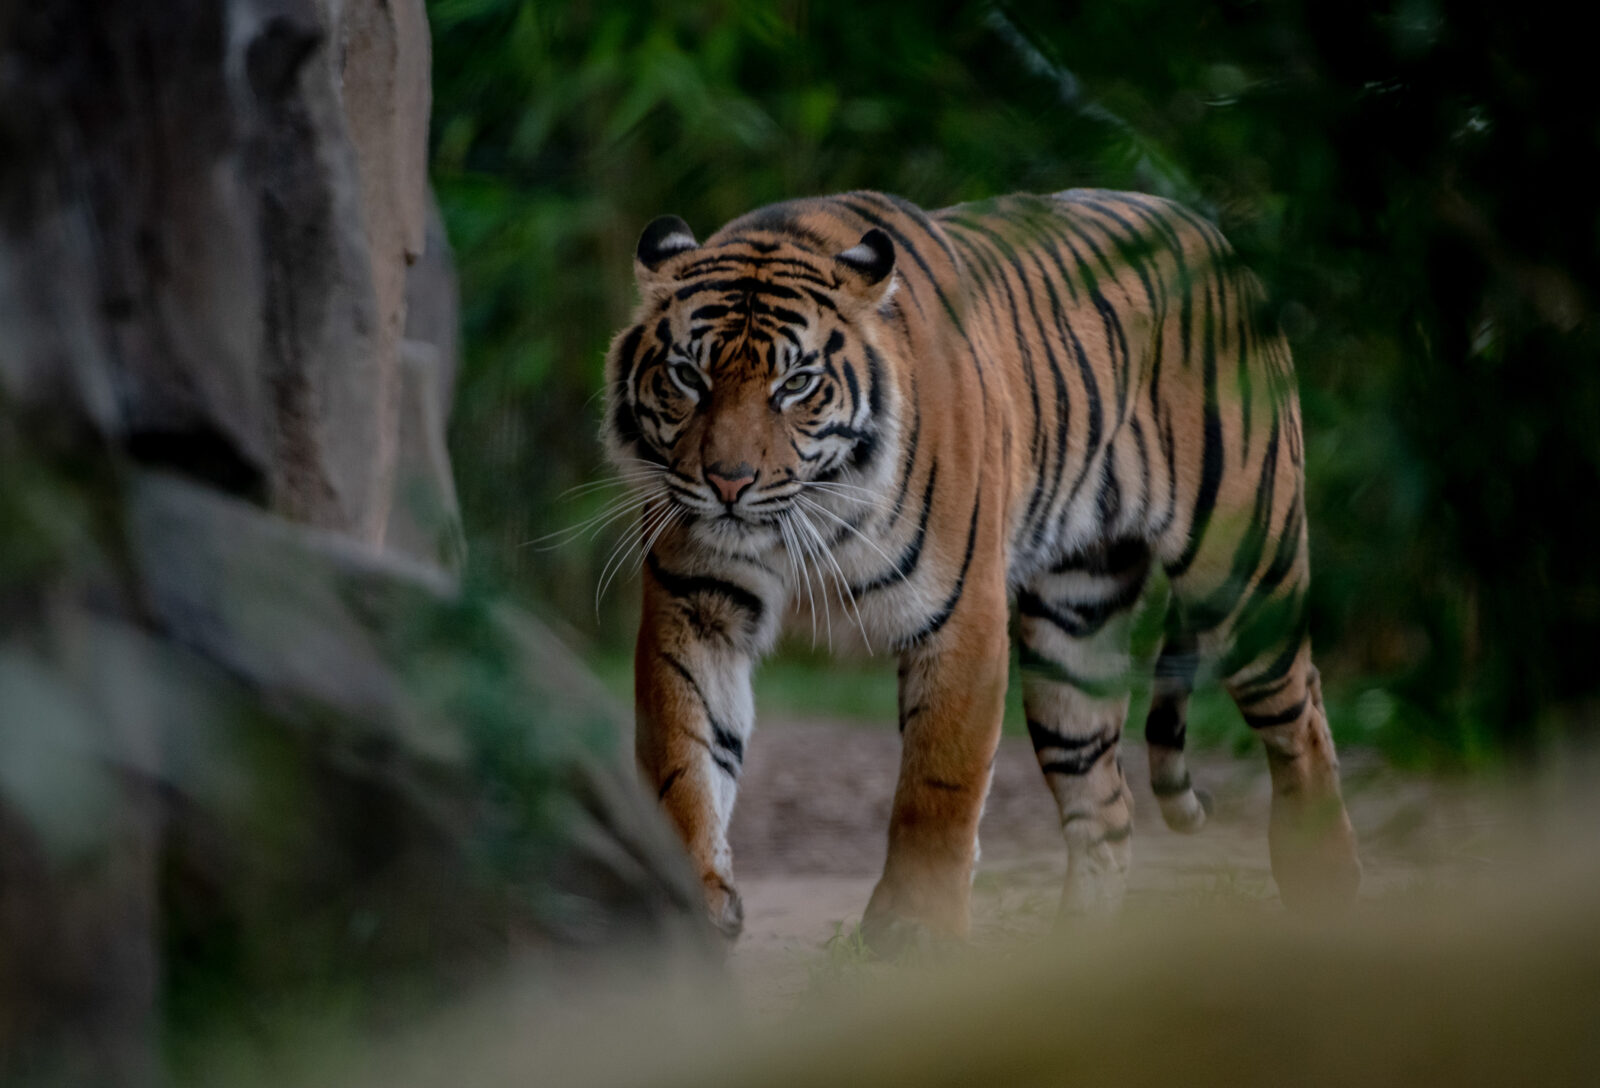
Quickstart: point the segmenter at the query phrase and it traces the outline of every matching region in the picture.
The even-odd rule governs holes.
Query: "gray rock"
[[[457,356],[455,274],[425,187],[428,45],[422,0],[39,0],[0,6],[0,1082],[141,1085],[163,1080],[159,1045],[271,1005],[356,992],[394,1023],[393,990],[436,996],[507,959],[644,941],[703,950],[710,940],[686,860],[617,747],[621,715],[561,644],[530,619],[460,583],[461,531],[444,432]]]

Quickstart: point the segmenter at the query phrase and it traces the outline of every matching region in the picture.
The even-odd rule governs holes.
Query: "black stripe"
[[[733,758],[734,762],[742,765],[744,750],[742,740],[731,730],[722,725],[711,712],[705,695],[691,671],[676,656],[662,651],[659,656],[675,669],[686,682],[699,702],[712,734],[712,743],[724,750]]]
[[[722,279],[691,283],[676,290],[675,297],[681,301],[703,292],[744,295],[753,297],[757,295],[771,295],[778,298],[797,299],[804,297],[801,290],[751,276],[744,276],[731,279]]]
[[[1024,616],[1045,620],[1071,637],[1080,637],[1087,633],[1082,622],[1075,617],[1069,616],[1046,603],[1032,591],[1024,590],[1018,594],[1018,612]]]
[[[1089,637],[1101,630],[1109,620],[1125,611],[1137,602],[1143,593],[1144,578],[1131,578],[1119,583],[1110,595],[1094,600],[1069,603],[1048,603],[1030,589],[1018,593],[1018,609],[1020,614],[1046,620],[1069,636],[1076,638]]]
[[[1208,279],[1203,360],[1204,399],[1202,473],[1199,491],[1191,518],[1185,550],[1175,562],[1166,569],[1170,579],[1176,580],[1188,569],[1196,557],[1213,513],[1224,467],[1224,450],[1217,387],[1216,316],[1212,298],[1214,278]]]
[[[944,604],[918,632],[901,643],[901,649],[909,648],[923,642],[938,632],[948,621],[963,594],[965,580],[973,556],[979,517],[982,504],[982,479],[980,473],[979,492],[974,504],[966,549],[962,564],[952,592]]]
[[[911,432],[903,448],[902,459],[902,473],[894,501],[890,508],[890,520],[891,524],[898,519],[902,512],[915,467],[915,460],[920,441],[921,425],[920,398],[913,373],[913,386],[911,400],[913,415]],[[930,467],[930,473],[935,470]]]
[[[1167,782],[1152,780],[1151,785],[1153,794],[1159,799],[1165,799],[1182,795],[1192,789],[1192,779],[1186,771],[1180,780]]]
[[[617,355],[619,366],[618,380],[620,385],[626,388],[631,386],[636,376],[638,348],[643,335],[643,325],[637,325],[630,329],[618,346]]]
[[[1071,553],[1061,558],[1050,570],[1050,574],[1081,573],[1096,576],[1116,577],[1133,571],[1135,567],[1148,562],[1148,545],[1136,537],[1124,537],[1084,552]]]
[[[1063,352],[1070,350],[1066,338],[1062,335],[1063,315],[1060,300],[1039,255],[1035,252],[1030,254],[1046,291],[1055,332],[1053,339],[1050,330],[1035,310],[1035,314],[1055,390],[1055,404],[1054,452],[1042,518],[1041,529],[1049,523],[1049,517],[1059,493],[1069,446],[1071,399],[1063,371],[1057,357],[1055,344],[1059,343]]]
[[[663,800],[672,787],[684,773],[685,769],[680,767],[671,772],[667,778],[660,787],[658,791],[658,801]]]
[[[816,289],[809,287],[802,288],[812,299],[819,306],[831,312],[838,313],[837,307],[831,298]]]
[[[1136,524],[1143,525],[1148,523],[1147,515],[1150,499],[1150,487],[1151,471],[1149,453],[1143,427],[1137,415],[1132,415],[1128,425],[1134,439],[1136,449],[1135,453],[1139,469],[1139,483],[1138,504],[1135,515],[1132,520]]]
[[[1300,538],[1304,523],[1301,494],[1297,492],[1290,505],[1279,533],[1278,546],[1271,564],[1258,582],[1255,591],[1258,598],[1268,596],[1279,587],[1292,569],[1298,557]]]
[[[814,431],[803,428],[795,428],[808,437],[818,441],[830,437],[842,437],[848,439],[854,443],[858,443],[871,439],[872,435],[869,431],[856,429],[845,423],[837,421],[830,421]]]
[[[1003,268],[998,278],[1005,294],[1015,342],[1021,355],[1022,369],[1030,397],[1033,424],[1030,434],[1030,455],[1034,466],[1041,467],[1047,442],[1032,350],[1023,329],[1021,307]],[[1018,253],[1001,234],[980,223],[970,223],[954,218],[958,224],[983,235],[991,240],[1015,276],[1026,300],[1043,347],[1050,357],[1050,367],[1054,373],[1057,369],[1038,311],[1037,302]],[[1022,534],[1033,537],[1038,544],[1042,525],[1035,525],[1045,485],[1045,475],[1036,471],[1021,528]],[[1062,437],[1058,426],[1058,454]]]
[[[1193,603],[1186,617],[1190,629],[1198,633],[1208,631],[1218,626],[1232,613],[1244,596],[1260,563],[1271,528],[1270,515],[1276,482],[1279,428],[1274,425],[1258,479],[1254,505],[1244,538],[1235,552],[1228,576],[1215,590],[1204,599]]]
[[[987,404],[987,380],[974,346],[967,333],[960,315],[946,294],[923,256],[898,227],[882,217],[844,198],[841,203],[865,221],[885,231],[909,255],[923,273],[950,321],[971,354],[980,386],[980,393]],[[920,309],[920,303],[913,289],[909,293],[914,304]],[[914,287],[914,281],[907,278],[908,288]]]
[[[1085,397],[1088,431],[1084,448],[1084,460],[1068,492],[1065,504],[1069,505],[1077,496],[1100,450],[1103,431],[1103,407],[1097,379],[1082,343],[1073,329],[1065,308],[1061,304],[1050,279],[1045,280],[1062,345],[1071,348]],[[1076,289],[1057,249],[1052,245],[1043,249],[1057,270],[1059,281],[1069,289],[1069,298],[1076,299]],[[1061,450],[1066,448],[1067,413],[1063,411],[1058,428]],[[1058,475],[1056,489],[1060,488]]]
[[[735,734],[722,726],[714,720],[710,720],[713,736],[713,743],[730,754],[736,763],[742,764],[744,753],[743,741]]]
[[[744,269],[757,268],[764,271],[772,271],[791,279],[830,288],[834,285],[816,265],[790,257],[772,257],[766,251],[759,256],[724,253],[707,256],[684,267],[680,273],[680,278],[686,280],[715,273],[721,274],[736,273]],[[747,244],[757,248],[760,244],[737,238],[725,240],[721,245]]]
[[[1122,504],[1121,486],[1115,470],[1115,458],[1112,451],[1108,451],[1102,462],[1101,482],[1096,497],[1096,506],[1100,521],[1100,531],[1106,535],[1114,526],[1121,514]]]
[[[1167,465],[1167,508],[1152,526],[1152,537],[1164,534],[1176,516],[1178,495],[1174,437],[1169,413],[1163,413],[1160,397],[1160,384],[1169,294],[1164,278],[1157,273],[1162,292],[1158,309],[1148,385],[1149,402],[1159,444]],[[1179,301],[1180,363],[1187,365],[1190,341],[1191,299],[1190,278],[1181,240],[1171,224],[1135,195],[1124,195],[1125,206],[1148,227],[1162,235],[1174,264]]]
[[[764,605],[756,594],[740,585],[710,576],[682,574],[666,570],[653,551],[646,559],[647,567],[665,591],[675,598],[682,598],[702,594],[718,597],[747,613],[752,626],[759,625],[764,613]]]
[[[1108,349],[1117,391],[1117,418],[1119,422],[1125,417],[1132,364],[1130,347],[1126,333],[1116,309],[1100,290],[1097,278],[1089,264],[1079,254],[1077,248],[1069,239],[1063,238],[1086,281],[1085,286],[1093,305],[1101,317],[1105,330]],[[1100,262],[1114,284],[1116,274],[1109,261],[1092,239],[1069,217],[1063,216],[1058,218],[1067,231],[1079,239]],[[1123,366],[1117,367],[1117,349],[1120,344]]]
[[[1183,750],[1186,739],[1186,721],[1182,702],[1175,698],[1158,698],[1153,700],[1146,719],[1145,734],[1147,743],[1152,746]]]
[[[905,235],[888,220],[872,211],[864,208],[847,197],[838,200],[841,206],[864,221],[883,230],[896,242],[898,249],[910,256],[920,269],[959,332],[961,327],[957,313],[944,294],[926,261]],[[906,282],[909,296],[921,314],[922,304],[915,291],[916,280],[907,277]]]
[[[1264,702],[1283,692],[1294,679],[1293,674],[1287,672],[1270,682],[1256,682],[1241,690],[1237,699],[1247,705],[1252,705]]]
[[[723,229],[740,231],[755,230],[784,235],[801,249],[809,249],[818,255],[831,257],[830,241],[797,221],[796,217],[816,209],[821,202],[816,200],[797,200],[762,207],[742,216]]]
[[[854,419],[861,402],[861,392],[854,368],[850,364],[847,358],[843,363],[843,377],[849,393],[850,403],[848,410],[850,418]]]
[[[1152,273],[1158,281],[1162,278],[1149,259],[1153,254],[1153,245],[1133,224],[1119,213],[1111,202],[1087,195],[1080,197],[1067,197],[1064,202],[1086,206],[1116,223],[1125,233],[1125,239],[1106,229],[1106,236],[1112,240],[1124,262],[1134,269],[1143,284],[1152,314],[1159,312],[1165,291],[1158,291],[1149,278]]]
[[[870,592],[881,590],[901,581],[907,580],[918,566],[925,542],[934,494],[938,465],[936,460],[931,463],[927,483],[924,489],[922,508],[916,532],[890,571],[859,587],[851,587],[851,591],[856,599]]]
[[[867,191],[857,194],[869,198],[876,198],[891,205],[916,223],[919,228],[944,251],[946,257],[952,265],[960,265],[947,239],[943,235],[930,215],[920,207],[905,199],[896,195]]]
[[[1243,713],[1244,720],[1251,729],[1259,729],[1290,724],[1299,720],[1306,711],[1309,696],[1302,696],[1298,703],[1279,712],[1268,714],[1259,714]]]
[[[1163,680],[1172,682],[1176,687],[1186,692],[1192,690],[1199,663],[1198,646],[1182,624],[1180,607],[1174,602],[1170,607],[1166,618],[1165,642],[1154,666],[1154,675]]]
[[[1301,597],[1294,602],[1298,617],[1293,630],[1279,655],[1259,674],[1246,683],[1238,687],[1238,692],[1248,701],[1258,700],[1269,686],[1274,685],[1288,677],[1309,629],[1309,616]]]
[[[1250,349],[1250,334],[1247,327],[1245,289],[1239,276],[1234,275],[1234,290],[1241,296],[1236,333],[1239,340],[1238,361],[1238,379],[1241,417],[1241,433],[1242,441],[1241,460],[1248,460],[1252,436],[1252,384],[1250,365],[1253,355]],[[1276,406],[1274,405],[1274,427],[1276,427]]]
[[[1132,833],[1132,822],[1109,829],[1089,844],[1091,848],[1096,845],[1120,843],[1130,838]]]
[[[1041,770],[1046,774],[1060,774],[1072,776],[1082,776],[1091,771],[1107,753],[1116,747],[1119,737],[1115,734],[1104,734],[1089,739],[1090,743],[1077,748],[1066,750],[1068,754],[1061,758],[1040,761]]]
[[[1025,722],[1035,752],[1048,748],[1060,749],[1067,751],[1080,751],[1098,743],[1103,739],[1103,734],[1095,734],[1084,737],[1069,737],[1053,727],[1031,717],[1026,717]]]
[[[870,344],[863,346],[866,359],[870,386],[868,393],[869,416],[875,421],[881,417],[883,406],[884,369],[881,357]]]

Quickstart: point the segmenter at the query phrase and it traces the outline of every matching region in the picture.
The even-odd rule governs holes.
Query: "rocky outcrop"
[[[425,183],[428,41],[422,0],[42,0],[0,7],[0,1081],[140,1084],[164,1078],[155,1044],[294,992],[337,992],[384,976],[425,994],[521,950],[605,944],[642,936],[697,945],[706,937],[676,845],[615,755],[616,712],[561,646],[530,620],[457,583],[461,541],[444,431],[456,354],[454,275]]]
[[[428,37],[420,0],[175,0],[157,6],[99,0],[52,0],[0,15],[6,51],[0,142],[7,165],[3,217],[8,259],[0,286],[0,321],[10,342],[0,360],[0,386],[16,409],[66,406],[145,460],[162,461],[188,438],[210,443],[216,480],[297,521],[341,531],[379,547],[395,494],[408,268],[425,254]]]

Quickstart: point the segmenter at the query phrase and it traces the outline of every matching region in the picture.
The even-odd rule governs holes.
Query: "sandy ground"
[[[803,999],[832,959],[827,942],[838,933],[849,934],[859,919],[884,858],[888,816],[898,762],[899,738],[891,729],[818,722],[763,723],[752,743],[731,833],[735,870],[746,908],[746,930],[729,962],[752,1011],[782,1013]],[[1251,908],[1278,909],[1267,860],[1266,832],[1269,792],[1264,758],[1257,750],[1242,758],[1224,752],[1190,753],[1192,777],[1217,800],[1212,820],[1195,836],[1178,835],[1165,828],[1146,780],[1144,745],[1128,740],[1122,754],[1135,794],[1134,859],[1125,911],[1182,909],[1184,903],[1229,899]],[[1500,826],[1485,814],[1498,808],[1447,784],[1398,774],[1367,752],[1342,752],[1346,797],[1361,844],[1365,873],[1363,898],[1382,898],[1417,884],[1480,872],[1500,850]],[[996,946],[1050,931],[1067,859],[1057,829],[1055,809],[1025,737],[1005,737],[979,836],[982,856],[974,886],[974,945]]]

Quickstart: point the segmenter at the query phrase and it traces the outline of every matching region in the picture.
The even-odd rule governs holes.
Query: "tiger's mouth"
[[[746,510],[724,508],[716,511],[690,510],[685,523],[688,532],[704,545],[721,552],[748,557],[762,553],[781,541],[778,513],[758,513]]]
[[[742,495],[732,502],[718,500],[680,485],[669,488],[671,500],[686,513],[690,519],[711,523],[722,523],[758,527],[775,525],[795,504],[795,495],[798,490],[769,494]]]
[[[667,497],[677,512],[676,519],[691,538],[714,551],[746,558],[758,556],[780,546],[799,547],[798,535],[803,531],[794,524],[803,516],[800,484],[789,483],[765,492],[748,491],[731,502],[723,501],[706,493],[697,482],[680,477],[668,483]]]

